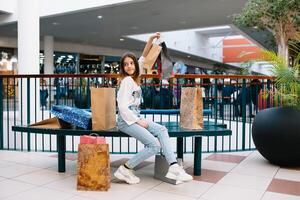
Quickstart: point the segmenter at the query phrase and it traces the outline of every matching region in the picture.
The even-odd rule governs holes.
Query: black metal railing
[[[142,78],[143,101],[141,105],[142,109],[180,109],[180,103],[181,87],[201,87],[203,90],[203,102],[204,108],[213,111],[204,119],[218,123],[226,124],[228,128],[232,130],[233,136],[220,136],[212,138],[207,137],[203,139],[203,151],[207,152],[216,151],[232,151],[249,150],[255,148],[251,136],[251,131],[253,119],[256,113],[260,110],[268,107],[275,106],[272,97],[263,98],[264,91],[275,90],[272,82],[273,78],[265,76],[207,75],[197,75],[176,75],[168,80],[160,80],[159,75],[144,75]],[[11,131],[11,126],[16,125],[25,125],[52,117],[49,111],[53,105],[67,105],[85,109],[90,107],[90,87],[113,87],[117,88],[117,81],[118,75],[97,74],[93,75],[72,75],[64,74],[60,75],[0,75],[0,125],[0,149],[44,151],[56,151],[55,135],[48,135],[25,133],[18,133]],[[136,153],[143,146],[132,138],[108,138],[112,153]],[[180,120],[180,116],[168,115],[153,115],[144,116],[155,121],[176,121]],[[77,151],[78,137],[67,136],[67,151]],[[185,139],[184,152],[192,151],[192,138]]]

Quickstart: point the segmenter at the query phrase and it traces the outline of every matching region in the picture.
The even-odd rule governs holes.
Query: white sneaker
[[[122,165],[121,165],[114,174],[114,176],[120,180],[122,180],[129,184],[138,184],[140,181],[140,179],[136,176],[133,174],[133,171],[126,168]]]
[[[165,177],[169,178],[170,179],[182,181],[189,181],[193,180],[193,177],[185,172],[186,171],[177,164],[174,164],[170,166],[168,172]]]

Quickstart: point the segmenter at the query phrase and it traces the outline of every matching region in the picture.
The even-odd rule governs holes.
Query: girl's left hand
[[[138,124],[144,128],[148,128],[149,125],[148,124],[146,120],[140,119],[142,120],[140,120],[136,123]]]
[[[155,38],[158,39],[160,38],[160,32],[157,32],[155,33],[149,37],[149,39],[154,40]]]

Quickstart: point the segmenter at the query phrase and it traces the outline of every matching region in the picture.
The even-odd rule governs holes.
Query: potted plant
[[[275,38],[278,50],[278,54],[282,56],[287,63],[289,56],[288,45],[288,41],[294,38],[296,33],[300,31],[300,17],[299,19],[300,1],[298,0],[248,0],[248,1],[243,9],[240,14],[234,15],[234,24],[240,27],[254,28],[256,30],[267,30],[271,31]]]
[[[290,66],[286,63],[284,58],[272,52],[268,51],[263,52],[265,59],[272,63],[274,67],[272,71],[275,78],[273,91],[268,93],[273,93],[275,104],[280,105],[277,107],[266,109],[259,112],[254,119],[252,130],[252,137],[258,151],[268,160],[272,163],[282,166],[300,166],[300,79],[299,75],[300,63],[299,65],[300,57],[300,48],[296,45],[292,45],[297,53],[293,62],[291,62]],[[300,37],[299,33],[296,37],[297,39],[295,44],[300,44]]]

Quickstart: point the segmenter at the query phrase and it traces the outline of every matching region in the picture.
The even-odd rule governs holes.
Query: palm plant
[[[282,106],[278,108],[272,108],[261,110],[255,117],[252,126],[252,138],[257,150],[269,161],[274,164],[282,166],[300,166],[300,151],[299,146],[300,136],[299,132],[300,128],[299,120],[300,116],[300,86],[299,73],[300,63],[299,65],[300,56],[299,49],[300,35],[298,35],[296,40],[289,44],[293,51],[297,52],[293,61],[289,63],[285,62],[284,58],[275,54],[274,52],[266,51],[263,52],[264,57],[273,64],[274,68],[272,70],[275,79],[273,91],[274,100],[278,102],[279,101]]]
[[[272,92],[269,91],[266,95],[267,96],[271,93],[273,93],[275,103],[279,104],[279,102],[285,107],[289,107],[296,108],[300,110],[300,79],[299,75],[300,63],[299,65],[300,57],[300,49],[299,45],[300,39],[300,34],[297,33],[296,40],[291,41],[290,45],[291,47],[291,51],[295,52],[296,56],[293,62],[291,62],[289,66],[286,62],[284,58],[274,52],[266,50],[262,52],[263,54],[263,59],[269,61],[273,66],[272,73],[275,78],[275,84],[274,82],[275,90]]]

